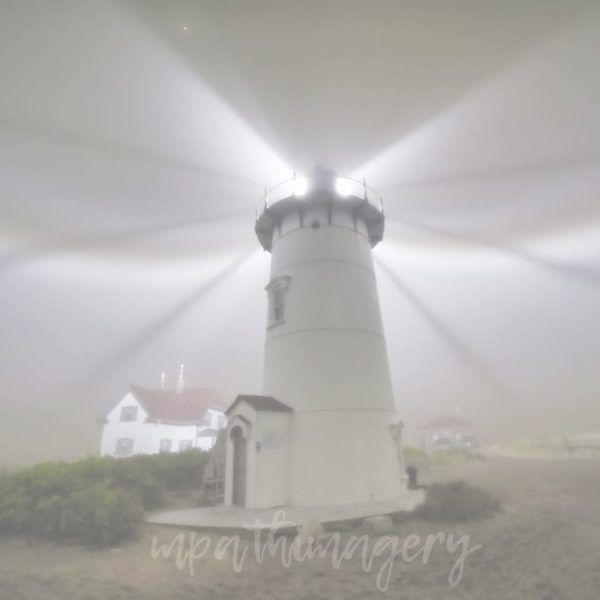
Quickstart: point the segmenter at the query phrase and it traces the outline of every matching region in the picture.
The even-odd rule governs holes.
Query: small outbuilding
[[[226,431],[225,504],[254,508],[263,508],[287,504],[289,500],[290,446],[290,435],[292,408],[270,396],[250,395],[239,395],[226,411],[228,423]]]

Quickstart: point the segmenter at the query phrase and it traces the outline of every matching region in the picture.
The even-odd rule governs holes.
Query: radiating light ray
[[[527,240],[543,237],[556,237],[562,234],[570,235],[575,229],[587,227],[590,222],[600,223],[600,202],[597,195],[597,190],[600,183],[600,164],[591,161],[565,164],[542,164],[502,173],[480,173],[464,179],[456,178],[439,181],[412,181],[379,190],[386,200],[387,213],[389,217],[401,219],[409,215],[416,220],[432,220],[436,223],[473,230],[477,235]]]
[[[282,144],[278,136],[271,126],[264,108],[249,85],[245,77],[238,70],[238,66],[232,63],[223,47],[218,24],[212,19],[209,11],[200,6],[189,7],[186,17],[186,23],[181,28],[186,34],[180,35],[179,27],[174,27],[171,17],[161,12],[162,6],[146,2],[142,4],[138,2],[126,0],[127,8],[136,20],[140,20],[149,30],[176,54],[179,62],[200,75],[205,85],[210,85],[215,92],[234,112],[238,112],[242,98],[246,109],[249,105],[253,108],[251,116],[245,113],[241,115],[258,133],[265,142],[278,154]],[[235,80],[235,106],[231,101],[231,97],[224,97],[219,89],[214,87],[203,68],[207,55],[210,55],[210,66],[218,65],[217,72],[222,76],[224,72]],[[202,49],[204,44],[209,44],[211,52],[190,52],[190,44],[199,40]],[[270,182],[260,182],[264,185]],[[202,11],[195,14],[195,10]],[[158,8],[158,14],[154,13]]]
[[[394,219],[391,223],[396,223],[412,229],[426,232],[457,243],[465,243],[506,255],[552,274],[573,279],[584,284],[600,285],[600,268],[580,264],[557,261],[540,255],[528,249],[515,246],[505,242],[499,242],[469,234],[458,233],[433,226],[404,219]]]
[[[572,19],[564,21],[560,29],[552,32],[507,66],[473,88],[461,97],[355,171],[354,176],[377,181],[380,188],[406,184],[463,180],[479,174],[520,172],[545,165],[595,160],[600,150],[598,143],[598,128],[600,124],[595,77],[581,75],[594,67],[593,58],[600,49],[597,33],[600,11],[591,4],[583,13],[572,13]],[[574,110],[586,115],[586,119],[573,119]],[[565,73],[564,77],[556,77],[556,72]]]
[[[125,160],[146,163],[164,169],[169,169],[191,173],[209,179],[215,179],[222,183],[229,182],[247,184],[263,184],[260,179],[244,174],[239,174],[227,169],[205,166],[198,162],[178,158],[161,152],[157,149],[151,149],[137,146],[123,142],[79,131],[74,131],[43,122],[38,122],[34,119],[25,120],[0,114],[0,132],[23,136],[29,138],[42,139],[50,143],[103,155],[113,161]]]
[[[31,245],[26,244],[26,249],[15,252],[6,252],[0,256],[0,270],[21,265],[21,264],[59,254],[71,254],[83,250],[86,254],[91,251],[104,249],[135,241],[143,240],[165,234],[201,227],[213,227],[217,225],[229,225],[240,219],[248,220],[248,217],[234,215],[227,217],[213,217],[188,219],[170,223],[104,235],[97,235],[91,238],[89,235],[63,236],[57,240]]]
[[[246,181],[262,186],[266,179],[286,175],[292,171],[246,122],[228,106],[166,45],[118,4],[112,3],[76,6],[69,11],[47,11],[32,20],[31,7],[24,5],[14,6],[10,15],[12,26],[7,36],[13,52],[22,54],[19,72],[12,68],[12,63],[0,60],[0,71],[3,75],[3,93],[0,99],[0,114],[4,123],[31,133],[40,133],[77,147],[85,147],[127,159],[151,161],[201,174],[206,177]],[[71,87],[55,84],[62,77],[71,81],[73,69],[81,75]],[[103,22],[103,28],[81,28],[80,24],[96,18]],[[44,53],[33,56],[27,50],[33,42],[44,47]],[[115,60],[115,44],[127,42],[128,53],[117,52],[119,59]],[[81,72],[80,65],[88,58],[95,67]],[[101,105],[94,101],[100,93],[103,99]],[[46,101],[40,105],[39,97],[44,97]],[[56,74],[56,64],[63,70]]]
[[[543,179],[554,178],[558,175],[585,170],[600,170],[600,154],[591,154],[587,156],[575,157],[571,159],[533,161],[516,165],[501,167],[497,169],[491,168],[474,171],[464,171],[460,173],[450,174],[438,177],[433,176],[419,179],[408,177],[402,181],[377,188],[382,192],[393,193],[415,188],[439,187],[449,185],[494,182],[525,179],[530,180],[536,178]]]
[[[495,399],[506,399],[512,396],[513,392],[497,377],[492,368],[467,345],[449,326],[445,324],[426,302],[421,299],[380,257],[376,255],[375,263],[416,310],[427,324],[434,330],[445,345],[466,369],[475,377],[486,396],[492,395]]]
[[[254,247],[250,250],[246,250],[239,256],[207,281],[203,281],[193,292],[182,299],[143,329],[139,331],[119,349],[111,351],[87,376],[81,383],[81,387],[85,388],[98,382],[119,366],[123,365],[142,352],[144,348],[153,342],[185,315],[206,295],[214,292],[223,281],[234,274],[239,267],[252,256],[259,251]]]

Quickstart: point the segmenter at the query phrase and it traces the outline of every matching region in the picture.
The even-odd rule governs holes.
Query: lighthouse
[[[225,503],[253,508],[280,506],[325,506],[367,503],[400,497],[406,491],[401,442],[401,425],[394,401],[371,249],[383,239],[384,217],[382,201],[365,183],[339,177],[332,172],[317,168],[309,178],[296,177],[269,190],[257,212],[255,230],[262,248],[271,254],[270,278],[266,285],[267,307],[262,395],[239,395],[228,409],[226,457]]]

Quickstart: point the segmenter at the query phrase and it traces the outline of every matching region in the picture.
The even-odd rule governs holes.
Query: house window
[[[181,440],[179,443],[179,451],[184,451],[192,448],[192,441],[190,440]]]
[[[167,438],[165,438],[160,440],[160,452],[171,452],[172,444],[172,440]]]
[[[285,275],[274,278],[265,288],[269,297],[269,310],[268,325],[269,327],[284,323],[285,319],[285,309],[287,292],[291,281],[291,277]]]
[[[138,410],[138,406],[125,406],[121,408],[120,421],[132,422],[137,420]]]
[[[115,452],[116,456],[128,456],[132,455],[133,451],[133,444],[134,440],[131,438],[119,438],[116,443]]]

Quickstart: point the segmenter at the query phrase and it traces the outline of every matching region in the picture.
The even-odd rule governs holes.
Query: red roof
[[[196,423],[200,421],[208,409],[212,408],[223,411],[225,407],[219,393],[214,389],[206,388],[190,389],[184,390],[180,393],[164,390],[153,390],[131,385],[132,393],[148,414],[148,418],[153,420]]]

